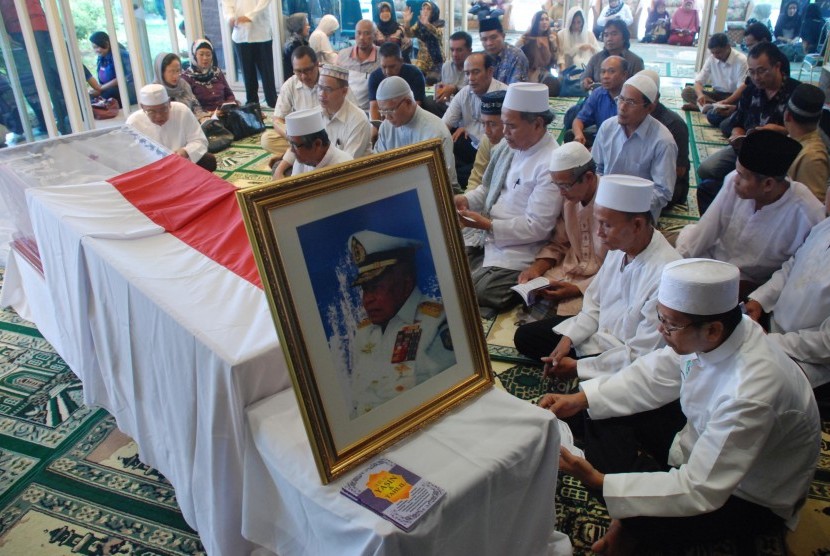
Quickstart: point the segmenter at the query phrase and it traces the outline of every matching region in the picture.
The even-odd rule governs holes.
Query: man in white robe
[[[738,303],[739,271],[734,265],[702,258],[672,262],[664,268],[658,295],[660,330],[669,346],[647,355],[613,375],[583,382],[579,393],[568,395],[547,394],[539,403],[562,419],[586,409],[591,419],[586,421],[586,460],[561,449],[560,469],[601,492],[613,522],[607,534],[591,547],[598,553],[635,554],[654,547],[675,547],[737,535],[754,535],[794,527],[811,482],[820,451],[821,423],[810,385],[797,365],[747,316],[742,316]],[[639,413],[679,399],[688,421],[663,453],[652,453],[654,466],[644,473],[637,436],[620,434],[623,423],[634,424]],[[638,423],[642,431],[656,422]]]
[[[188,159],[211,172],[216,169],[216,158],[211,154],[207,153],[208,141],[196,117],[188,107],[178,102],[171,102],[165,88],[157,83],[143,86],[139,94],[140,111],[133,112],[126,120],[127,125],[179,155]]]
[[[546,129],[553,117],[549,109],[547,87],[541,84],[514,83],[508,89],[502,105],[503,141],[494,149],[480,186],[470,192],[454,196],[461,226],[465,228],[465,242],[478,303],[484,315],[507,309],[522,300],[511,288],[516,284],[519,273],[532,263],[539,250],[548,240],[561,211],[562,201],[557,188],[553,185],[548,168],[551,154],[559,146]]]
[[[680,259],[679,255],[653,225],[651,218],[652,182],[632,176],[610,175],[601,177],[594,208],[594,217],[600,239],[609,250],[599,271],[585,292],[581,311],[570,319],[553,318],[517,328],[515,339],[517,349],[525,355],[545,361],[545,373],[564,378],[578,377],[583,380],[613,374],[639,357],[665,345],[657,329],[656,306],[660,272],[665,264]]]
[[[353,160],[349,154],[337,148],[330,140],[326,131],[319,107],[290,113],[286,118],[286,131],[291,148],[296,158],[292,170],[292,175],[296,176],[317,169]]]
[[[377,88],[376,99],[380,114],[384,119],[380,126],[374,152],[379,153],[396,148],[415,144],[429,139],[440,138],[447,168],[449,180],[454,189],[458,187],[453,150],[453,141],[448,129],[439,118],[418,106],[408,82],[398,76],[391,76],[384,79]]]
[[[787,262],[762,286],[750,294],[746,306],[747,313],[757,321],[761,317],[762,311],[771,312],[769,339],[781,347],[803,370],[814,388],[830,382],[830,217],[815,226],[805,242]]]
[[[806,238],[812,227],[824,218],[824,207],[805,185],[786,179],[787,172],[802,146],[796,141],[772,130],[759,130],[748,135],[741,148],[735,170],[726,177],[723,187],[699,222],[685,227],[680,233],[675,246],[684,258],[705,257],[732,263],[741,270],[742,296],[762,284],[793,255]]]

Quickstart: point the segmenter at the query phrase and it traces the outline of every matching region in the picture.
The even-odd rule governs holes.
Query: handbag
[[[211,119],[202,123],[202,129],[208,141],[208,153],[217,153],[229,147],[234,139],[234,134],[223,126],[221,122],[217,120]]]
[[[232,108],[220,116],[220,121],[224,127],[233,134],[234,140],[238,140],[261,132],[265,129],[261,109],[258,103],[251,103],[243,106]]]
[[[93,116],[95,120],[101,120],[110,119],[116,117],[120,111],[117,100],[113,98],[105,99],[103,97],[99,97],[92,102]]]
[[[561,72],[561,85],[559,93],[559,97],[585,97],[588,93],[581,87],[581,80],[584,72],[584,68],[577,68],[577,66],[571,66]]]

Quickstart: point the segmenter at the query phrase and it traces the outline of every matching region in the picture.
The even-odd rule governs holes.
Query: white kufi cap
[[[139,103],[148,106],[156,106],[168,102],[169,98],[167,91],[161,84],[148,84],[140,89],[139,98]]]
[[[658,87],[651,77],[641,71],[636,74],[625,81],[624,85],[628,85],[633,87],[642,93],[645,98],[650,102],[654,102],[656,100],[658,92]]]
[[[687,314],[704,316],[721,314],[733,309],[738,305],[740,272],[737,267],[729,263],[707,259],[692,258],[674,261],[665,265],[662,274],[658,292],[658,301],[666,307]]]
[[[654,186],[653,182],[639,177],[615,174],[601,176],[595,200],[595,204],[618,211],[630,213],[642,213],[650,211]]]
[[[549,167],[549,171],[553,172],[570,170],[584,165],[592,160],[591,154],[585,146],[578,142],[574,141],[563,144],[556,148],[552,153]]]
[[[376,92],[376,101],[382,101],[389,100],[411,95],[412,91],[409,85],[404,79],[399,76],[391,76],[382,80]]]
[[[651,79],[655,84],[659,93],[660,87],[660,78],[658,73],[652,70],[646,69],[637,73],[645,75]]]
[[[508,109],[521,112],[534,113],[541,113],[549,110],[549,90],[546,84],[537,83],[517,82],[509,85],[502,107],[504,109]]]
[[[297,137],[309,135],[322,131],[325,127],[320,109],[316,108],[301,110],[286,115],[285,120],[287,135]]]

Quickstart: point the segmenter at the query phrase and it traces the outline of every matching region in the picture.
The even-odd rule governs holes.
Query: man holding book
[[[537,295],[545,300],[540,304],[555,303],[557,315],[575,315],[581,308],[583,295],[601,266],[608,248],[598,236],[593,214],[598,182],[595,163],[586,147],[577,141],[562,145],[552,153],[549,167],[552,181],[557,187],[564,201],[561,215],[557,222],[552,238],[538,253],[534,262],[519,275],[518,284],[528,284],[537,279],[541,282]]]
[[[594,217],[600,242],[609,250],[599,271],[585,292],[581,312],[563,322],[556,318],[519,326],[513,339],[517,349],[524,355],[545,362],[545,373],[567,378],[577,376],[582,380],[615,373],[638,357],[663,346],[664,342],[657,330],[656,301],[660,272],[667,263],[681,258],[654,226],[650,210],[654,184],[646,179],[622,175],[605,175],[600,178],[594,206]]]

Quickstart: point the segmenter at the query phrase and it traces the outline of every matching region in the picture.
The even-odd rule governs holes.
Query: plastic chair
[[[809,83],[814,83],[813,75],[816,71],[820,72],[824,64],[828,64],[827,55],[827,40],[830,33],[830,21],[824,25],[816,53],[807,54],[802,62],[797,79],[801,82],[801,76],[806,67],[809,73]]]

